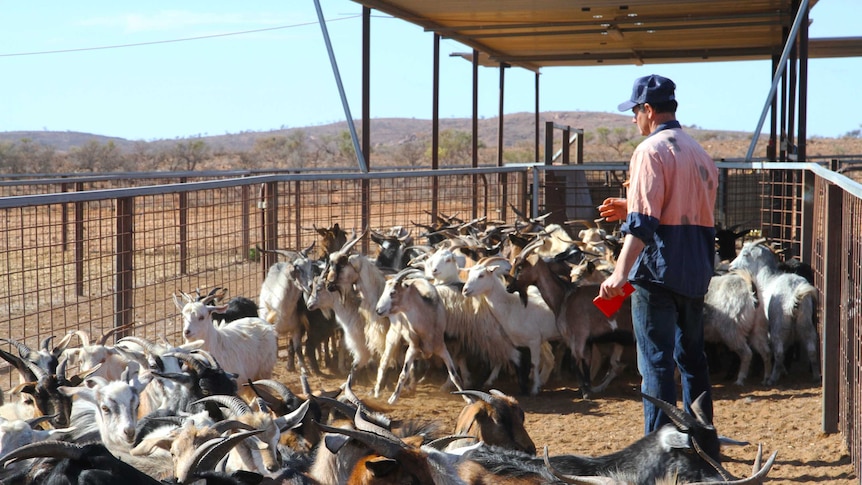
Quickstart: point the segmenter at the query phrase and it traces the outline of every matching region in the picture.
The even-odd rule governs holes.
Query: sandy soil
[[[715,425],[720,434],[752,443],[746,446],[722,448],[725,468],[738,477],[749,475],[759,442],[764,446],[764,456],[777,450],[777,459],[769,475],[769,483],[829,483],[844,484],[859,483],[846,447],[840,434],[824,434],[821,430],[822,403],[819,384],[798,365],[772,389],[757,384],[763,375],[754,372],[749,378],[750,384],[741,387],[724,378],[724,372],[714,372]],[[638,396],[639,378],[631,362],[627,372],[613,382],[605,392],[587,401],[581,398],[574,380],[567,378],[552,378],[539,395],[534,397],[518,396],[519,402],[525,411],[527,429],[539,450],[548,444],[551,454],[572,453],[598,455],[618,450],[642,436],[643,428],[641,403]],[[389,415],[398,418],[419,418],[439,421],[445,429],[454,430],[455,421],[464,404],[461,398],[441,390],[446,374],[434,371],[410,394],[403,394],[396,404],[390,407]],[[333,390],[343,383],[343,376],[311,376],[312,389]],[[280,368],[276,377],[292,387],[299,386],[299,377]],[[507,378],[496,382],[495,387],[509,394],[517,393],[517,385]],[[371,386],[359,384],[354,389],[361,398],[371,400]]]

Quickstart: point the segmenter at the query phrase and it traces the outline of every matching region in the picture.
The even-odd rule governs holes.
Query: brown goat
[[[536,453],[535,445],[525,428],[525,415],[523,410],[516,399],[497,390],[492,390],[488,393],[470,390],[455,393],[471,397],[474,401],[463,408],[457,420],[454,435],[461,436],[472,436],[477,440],[487,444],[525,452],[532,455]],[[474,443],[473,439],[460,439],[450,443],[447,449],[453,449]]]

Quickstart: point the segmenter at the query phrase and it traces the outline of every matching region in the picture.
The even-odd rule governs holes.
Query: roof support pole
[[[792,47],[795,43],[796,36],[804,19],[808,19],[809,0],[802,0],[802,1],[784,47],[779,63],[779,69],[776,69],[771,87],[768,94],[757,125],[754,131],[749,149],[744,160],[751,161],[759,137],[772,99],[775,95],[778,82],[781,77],[781,69],[786,63]],[[807,23],[805,27],[807,30]]]
[[[432,170],[439,169],[439,103],[440,81],[440,41],[441,37],[438,33],[434,33],[433,40],[433,69],[432,92],[432,140],[431,155],[432,155],[431,166]],[[431,225],[436,223],[438,211],[438,179],[434,176],[432,184]]]
[[[498,137],[497,166],[501,168],[504,164],[503,160],[504,126],[504,105],[505,91],[504,86],[505,74],[505,70],[508,65],[504,63],[500,63],[499,68],[499,96],[498,119]],[[506,211],[508,191],[507,174],[502,173],[500,182],[501,190],[501,220],[506,220]]]
[[[478,168],[478,140],[479,136],[478,131],[478,93],[479,51],[473,48],[472,61],[472,151],[472,157],[471,164],[472,168]],[[478,219],[478,173],[473,173],[471,182],[473,195],[472,202],[472,210],[471,216],[472,220]]]
[[[801,29],[799,33],[799,105],[798,120],[799,118],[797,141],[798,139],[797,161],[806,161],[807,125],[807,103],[808,81],[809,33],[807,27]],[[806,9],[804,13],[803,25],[808,26],[809,11]]]
[[[362,113],[362,141],[361,152],[367,164],[367,169],[370,169],[370,48],[370,27],[371,9],[363,6],[362,13],[362,103],[361,109]],[[370,227],[370,179],[362,179],[361,184],[361,228]],[[362,251],[367,255],[369,248],[369,238],[363,238],[362,245]]]
[[[539,72],[535,72],[535,153],[534,160],[537,164],[540,159],[540,95],[539,97],[540,89],[540,81]]]
[[[360,171],[364,173],[368,171],[363,153],[359,143],[353,118],[352,117],[335,57],[330,38],[320,4],[320,0],[314,0],[316,11],[326,46],[331,65],[338,89],[345,114],[348,127],[350,132]]]
[[[776,161],[777,159],[778,138],[777,133],[777,123],[778,117],[777,112],[778,106],[777,97],[773,96],[771,100],[770,117],[770,137],[768,141],[766,158],[770,161]],[[779,57],[773,54],[772,61],[772,72],[776,72],[779,67]]]

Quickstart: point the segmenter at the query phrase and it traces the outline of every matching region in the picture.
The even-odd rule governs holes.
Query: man
[[[712,159],[699,144],[682,130],[676,116],[675,83],[663,76],[651,75],[636,79],[630,100],[619,105],[619,111],[631,110],[641,134],[649,136],[636,147],[630,163],[630,182],[627,199],[609,198],[599,207],[600,214],[609,221],[625,219],[621,229],[626,238],[613,274],[600,286],[600,297],[609,298],[623,294],[622,288],[628,279],[636,287],[631,304],[643,393],[673,404],[677,402],[675,368],[679,368],[682,384],[682,399],[685,410],[691,412],[690,404],[702,393],[707,393],[703,403],[705,418],[711,422],[713,413],[708,367],[703,346],[703,302],[713,272],[714,250],[714,209],[718,180],[717,169]],[[644,399],[645,433],[650,433],[671,421],[654,405]]]

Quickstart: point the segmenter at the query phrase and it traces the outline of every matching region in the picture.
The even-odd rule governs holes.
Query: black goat
[[[703,419],[701,411],[702,395],[692,405],[694,417],[671,405],[648,396],[643,396],[657,405],[670,417],[673,422],[647,435],[623,449],[614,453],[597,457],[574,455],[563,455],[547,458],[548,466],[559,479],[567,477],[609,477],[639,484],[654,483],[669,477],[681,483],[711,481],[725,482],[733,479],[729,473],[721,467],[719,453],[720,442],[714,427]],[[510,474],[515,470],[527,476],[541,476],[539,469],[542,459],[525,453],[493,447],[481,447],[464,454],[464,458],[480,464],[489,471]],[[756,470],[756,476],[762,478],[769,471],[776,456],[776,451],[763,467]]]

